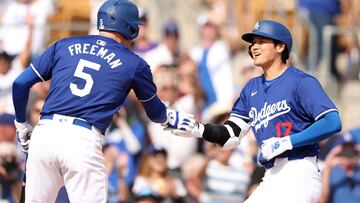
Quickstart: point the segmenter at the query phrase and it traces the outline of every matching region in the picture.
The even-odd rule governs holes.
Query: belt
[[[86,121],[83,120],[78,118],[73,118],[73,120],[72,124],[75,125],[80,126],[86,128],[90,130],[92,130],[92,125]],[[41,114],[40,119],[53,120],[54,118],[54,114],[50,114],[52,115],[42,115]],[[61,118],[57,120],[60,122],[62,122],[62,119],[63,119],[65,123],[65,120],[66,118]]]

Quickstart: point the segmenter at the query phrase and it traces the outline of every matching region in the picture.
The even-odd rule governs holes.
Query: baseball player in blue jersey
[[[139,29],[138,10],[135,4],[127,0],[107,0],[98,11],[98,23],[99,35],[66,38],[56,42],[39,57],[33,61],[30,65],[15,81],[13,85],[13,100],[16,113],[15,123],[19,141],[24,151],[28,153],[27,167],[26,202],[54,202],[58,191],[61,186],[65,185],[71,202],[92,203],[105,203],[107,198],[107,182],[102,151],[101,140],[112,119],[112,115],[119,110],[131,89],[133,90],[146,111],[148,117],[153,121],[174,128],[180,129],[183,123],[178,123],[187,114],[168,109],[159,99],[156,94],[156,87],[153,82],[150,68],[145,61],[128,49],[132,39],[137,37]],[[41,113],[39,122],[31,134],[32,128],[26,121],[26,106],[28,99],[30,87],[36,83],[47,80],[51,80],[50,89]],[[189,117],[186,121],[190,121],[192,117]]]
[[[246,133],[250,125],[256,137],[257,142],[260,147],[259,161],[267,169],[262,182],[246,201],[248,203],[252,202],[303,203],[316,202],[320,196],[321,188],[321,181],[317,163],[317,156],[319,152],[318,142],[341,130],[341,123],[338,110],[326,94],[317,79],[297,69],[286,64],[292,47],[292,36],[288,29],[283,25],[277,22],[269,20],[263,20],[256,23],[252,32],[243,35],[242,39],[250,43],[249,53],[253,60],[254,65],[262,67],[264,74],[251,80],[247,83],[233,107],[229,119],[223,125],[219,125],[195,123],[194,128],[188,128],[187,131],[171,130],[179,136],[195,136],[220,145],[226,148],[236,147],[240,142],[242,136]]]

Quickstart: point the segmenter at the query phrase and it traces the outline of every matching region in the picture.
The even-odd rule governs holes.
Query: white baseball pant
[[[101,133],[92,126],[92,130],[74,124],[74,118],[55,114],[54,118],[50,120],[40,120],[38,125],[34,129],[30,142],[28,159],[26,166],[27,180],[26,184],[25,203],[34,203],[55,202],[60,187],[65,185],[71,203],[106,203],[107,195],[107,175],[106,177],[101,141],[103,139]]]
[[[307,157],[302,159],[288,161],[288,158],[279,158],[275,160],[274,166],[266,171],[263,180],[246,201],[244,203],[258,203],[262,202],[273,203],[316,203],[320,197],[322,188],[321,175],[317,163],[317,157]]]

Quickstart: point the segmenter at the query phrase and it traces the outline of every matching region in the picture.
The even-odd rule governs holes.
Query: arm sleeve
[[[322,118],[318,120],[306,129],[298,133],[294,134],[290,136],[291,142],[294,147],[300,147],[306,145],[317,143],[322,140],[327,138],[331,135],[335,133],[340,131],[342,127],[340,118],[338,112],[331,112],[326,114],[322,117]]]
[[[26,120],[26,108],[29,96],[30,88],[36,83],[41,81],[37,74],[33,71],[31,67],[28,67],[25,71],[16,78],[13,84],[12,89],[13,104],[14,104],[16,120],[19,122],[25,122]]]
[[[141,102],[144,108],[147,115],[152,121],[157,123],[161,123],[165,122],[167,118],[166,111],[166,107],[157,96],[156,94],[151,100],[143,102]]]
[[[157,96],[157,90],[156,86],[153,81],[152,74],[149,66],[144,62],[140,62],[135,72],[133,82],[133,88],[137,98],[142,104],[145,110],[148,117],[154,122],[160,123],[165,122],[167,117],[166,114],[166,107]]]

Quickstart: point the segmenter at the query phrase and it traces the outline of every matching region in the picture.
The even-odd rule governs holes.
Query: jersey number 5
[[[292,123],[290,122],[278,122],[276,125],[277,137],[280,137],[278,138],[282,137],[281,132],[282,127],[286,128],[285,129],[285,131],[283,137],[288,136],[292,128]]]
[[[92,87],[94,83],[92,76],[90,74],[83,72],[83,71],[85,67],[90,68],[97,71],[100,69],[101,65],[93,62],[82,59],[80,59],[75,71],[74,76],[85,80],[86,81],[85,86],[81,89],[79,89],[77,84],[71,83],[70,84],[70,89],[73,95],[80,96],[78,97],[83,97],[87,95],[91,92]]]

